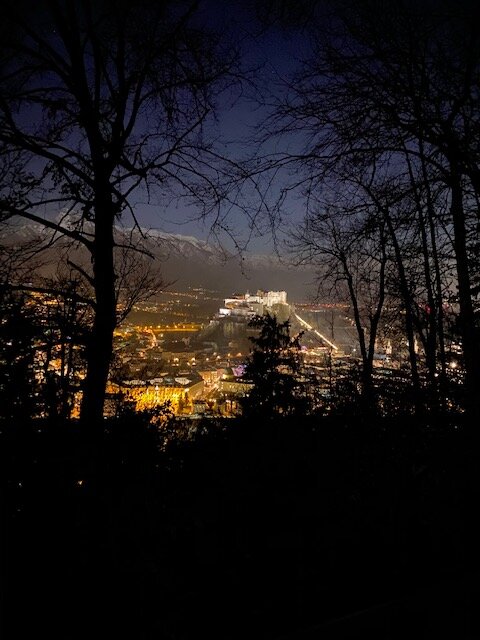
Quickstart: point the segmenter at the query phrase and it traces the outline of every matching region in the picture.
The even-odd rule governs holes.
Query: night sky
[[[255,89],[246,83],[241,91],[224,95],[219,98],[217,120],[210,123],[212,134],[217,140],[217,146],[220,152],[235,161],[240,161],[253,155],[280,149],[276,140],[259,147],[255,139],[257,130],[269,113],[268,103],[274,98],[278,99],[286,91],[285,82],[294,74],[299,62],[308,55],[308,38],[296,30],[289,30],[277,25],[261,26],[250,3],[240,2],[223,3],[213,0],[204,4],[198,19],[209,27],[227,34],[240,48],[244,69],[255,69]],[[139,223],[147,228],[158,228],[174,234],[189,235],[208,240],[211,232],[211,220],[198,221],[198,213],[183,202],[172,203],[165,207],[162,203],[145,204],[141,193],[137,193],[133,200]],[[268,224],[264,224],[251,238],[247,250],[256,253],[270,253],[274,247]],[[248,222],[239,211],[233,211],[229,216],[230,225],[241,242],[248,236]],[[301,197],[291,197],[286,208],[287,218],[293,224],[301,219],[302,213]],[[232,248],[232,241],[222,234],[220,238],[227,248]],[[270,190],[272,197],[280,185],[274,183]],[[256,204],[253,196],[252,205]]]

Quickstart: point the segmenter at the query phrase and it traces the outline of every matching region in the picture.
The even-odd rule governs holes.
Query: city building
[[[177,372],[166,373],[162,376],[145,381],[139,380],[132,380],[126,381],[120,385],[116,384],[109,385],[109,392],[110,396],[121,395],[123,399],[134,403],[136,410],[152,409],[170,401],[174,414],[180,414],[186,411],[191,413],[191,405],[193,401],[202,397],[204,392],[204,380],[195,370],[182,371]]]
[[[287,305],[287,295],[286,291],[270,291],[266,292],[258,290],[256,294],[252,295],[248,292],[244,294],[240,294],[224,300],[224,305],[219,311],[219,316],[229,316],[250,317],[254,315],[262,315],[264,311],[270,309],[276,305],[282,304]]]

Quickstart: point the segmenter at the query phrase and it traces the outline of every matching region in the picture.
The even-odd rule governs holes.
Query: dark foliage
[[[34,343],[39,334],[39,330],[34,313],[25,308],[22,299],[0,286],[0,419],[23,420],[30,418],[35,412],[36,404],[34,393],[35,384],[34,377]]]
[[[268,419],[281,415],[305,414],[308,408],[308,399],[300,381],[300,351],[299,336],[290,337],[290,321],[279,322],[276,316],[268,313],[262,316],[256,316],[250,321],[249,326],[258,330],[258,335],[250,338],[253,346],[245,368],[245,377],[254,385],[248,396],[242,401],[242,408],[244,416],[256,416]]]
[[[478,499],[478,449],[461,418],[430,424],[391,418],[363,425],[340,418],[284,418],[268,421],[254,419],[203,424],[162,452],[160,434],[142,419],[106,420],[103,438],[93,447],[76,423],[16,425],[1,434],[2,481],[7,487],[3,511],[6,521],[4,608],[4,638],[23,638],[33,632],[53,638],[116,637],[120,634],[138,638],[264,638],[289,637],[354,638],[363,630],[370,638],[439,637],[473,638],[479,630],[475,625],[475,577],[478,572],[478,531],[473,512]],[[321,624],[317,631],[298,632]]]
[[[35,288],[22,290],[7,284],[0,285],[0,421],[24,421],[41,416],[48,416],[50,420],[63,419],[71,415],[74,403],[74,395],[80,387],[80,369],[86,332],[79,303],[74,291],[75,284],[71,283],[70,290],[41,289],[42,300],[38,298],[39,291]]]

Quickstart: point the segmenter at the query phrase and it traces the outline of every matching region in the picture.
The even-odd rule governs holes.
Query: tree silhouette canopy
[[[308,408],[308,400],[303,391],[300,379],[300,341],[301,334],[292,338],[290,334],[290,321],[279,322],[275,315],[268,313],[264,315],[253,317],[248,326],[259,330],[258,335],[250,338],[253,346],[245,368],[245,377],[254,385],[248,396],[243,399],[242,406],[243,413],[246,417],[251,416],[268,418],[280,415],[286,416],[298,413],[305,414]]]
[[[89,426],[101,419],[112,351],[112,341],[120,283],[125,283],[124,253],[141,252],[141,235],[131,197],[140,188],[147,199],[182,197],[200,206],[200,215],[217,214],[224,195],[226,177],[221,160],[206,133],[219,96],[237,80],[237,55],[229,42],[226,47],[219,36],[195,23],[197,2],[135,2],[128,0],[46,0],[35,3],[8,0],[1,8],[0,81],[0,217],[4,224],[21,217],[48,230],[46,246],[66,240],[89,256],[83,263],[69,258],[69,266],[90,290],[93,319],[86,355],[87,362],[81,414]],[[139,233],[117,233],[117,227],[127,215]],[[135,287],[147,281],[137,277]]]

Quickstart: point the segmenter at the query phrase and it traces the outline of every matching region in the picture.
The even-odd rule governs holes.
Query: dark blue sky
[[[307,53],[307,41],[297,32],[287,32],[276,26],[262,30],[253,13],[243,1],[221,3],[213,0],[206,4],[201,19],[214,28],[220,28],[241,44],[244,68],[259,67],[256,75],[257,91],[268,100],[270,95],[282,93],[281,81],[293,73],[300,58]],[[232,105],[232,96],[225,95],[219,102],[218,121],[215,126],[219,139],[220,150],[235,161],[255,153],[255,146],[252,141],[256,128],[266,115],[267,109],[259,105],[258,96],[253,88],[246,86],[244,95]],[[142,204],[140,194],[135,208],[140,224],[145,227],[160,228],[164,231],[207,239],[211,230],[211,220],[195,221],[196,212],[182,203],[171,204],[167,207]],[[233,210],[229,215],[230,227],[235,230],[241,243],[249,234],[247,219],[239,212]],[[271,252],[273,244],[270,235],[267,231],[262,238],[253,237],[249,244],[249,250],[262,253]],[[290,210],[293,219],[298,219],[301,214],[301,202],[292,200]],[[224,236],[223,240],[229,249],[233,244]]]

